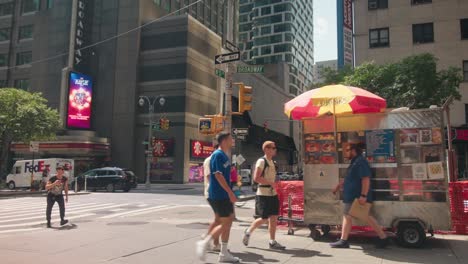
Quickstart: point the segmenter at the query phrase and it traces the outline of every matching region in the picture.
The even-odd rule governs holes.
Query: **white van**
[[[22,160],[16,161],[10,173],[7,177],[7,181],[8,188],[12,190],[16,188],[27,188],[31,187],[31,173],[33,173],[33,181],[39,181],[48,180],[51,176],[56,174],[56,166],[63,166],[65,170],[65,176],[69,178],[70,183],[74,178],[74,160],[70,159],[50,158],[52,159],[35,159],[33,164],[33,160]],[[43,179],[43,175],[46,176]]]

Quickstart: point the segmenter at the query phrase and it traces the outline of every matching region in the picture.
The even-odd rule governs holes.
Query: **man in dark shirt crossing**
[[[363,205],[366,203],[372,203],[373,200],[370,180],[372,173],[369,165],[367,161],[363,156],[363,146],[355,144],[351,146],[351,154],[352,160],[350,166],[348,167],[347,174],[344,180],[343,197],[344,215],[343,219],[341,239],[338,241],[329,245],[333,248],[349,248],[348,238],[352,227],[352,218],[349,214],[352,204],[355,199],[359,199],[359,203]],[[367,222],[375,231],[379,235],[379,240],[376,246],[379,248],[383,248],[387,246],[388,242],[388,238],[382,229],[378,224],[374,217],[368,215]],[[341,184],[338,184],[333,191],[334,195],[338,192]]]

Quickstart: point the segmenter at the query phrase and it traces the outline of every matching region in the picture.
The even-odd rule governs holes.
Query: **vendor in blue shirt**
[[[360,144],[356,144],[350,146],[350,151],[352,159],[347,171],[347,174],[344,180],[343,193],[343,204],[344,212],[341,239],[338,241],[329,245],[333,248],[349,248],[348,238],[352,227],[352,218],[349,213],[353,203],[357,198],[360,204],[371,203],[373,202],[372,195],[371,182],[372,172],[369,163],[363,156],[363,146]],[[367,223],[373,228],[380,238],[376,246],[378,248],[383,248],[387,246],[388,242],[388,238],[373,216],[368,216]],[[340,184],[338,184],[333,191],[334,195],[340,190]]]

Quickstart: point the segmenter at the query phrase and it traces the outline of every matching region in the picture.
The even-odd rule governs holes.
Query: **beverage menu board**
[[[366,131],[366,155],[369,162],[378,163],[392,163],[396,162],[395,151],[395,137],[394,130],[386,129],[388,130],[378,130]]]
[[[305,164],[335,164],[337,160],[336,155],[335,137],[333,133],[325,133],[321,134],[305,134]]]

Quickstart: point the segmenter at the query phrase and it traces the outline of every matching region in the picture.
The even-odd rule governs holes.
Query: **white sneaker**
[[[248,233],[248,229],[247,228],[244,232],[243,240],[242,241],[245,246],[248,246],[250,238],[250,233]]]
[[[197,256],[200,260],[200,261],[204,262],[206,260],[207,246],[208,246],[206,242],[202,240],[196,243],[196,252]]]
[[[218,262],[223,263],[240,263],[241,261],[241,259],[237,257],[235,257],[228,252],[227,254],[220,254],[218,260]]]

